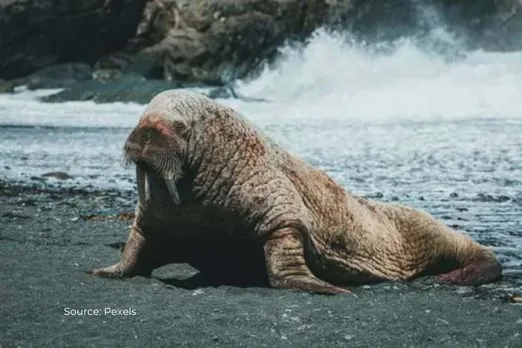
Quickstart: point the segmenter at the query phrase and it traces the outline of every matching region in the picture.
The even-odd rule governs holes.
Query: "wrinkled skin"
[[[235,111],[194,92],[164,91],[153,99],[125,143],[124,153],[128,161],[136,165],[139,199],[136,216],[120,261],[109,267],[90,270],[92,274],[109,277],[128,277],[136,275],[150,275],[155,268],[172,262],[186,262],[200,270],[218,277],[264,277],[272,287],[294,289],[326,294],[349,293],[345,286],[385,280],[407,280],[423,274],[438,274],[441,282],[475,285],[495,281],[501,277],[501,267],[494,254],[464,234],[450,229],[426,213],[401,205],[378,202],[353,196],[320,171],[282,149]]]

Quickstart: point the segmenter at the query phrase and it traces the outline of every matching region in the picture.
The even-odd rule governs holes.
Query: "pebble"
[[[486,202],[495,202],[500,203],[505,202],[511,200],[511,198],[505,195],[501,195],[497,197],[487,194],[480,193],[476,195],[476,200]]]
[[[200,289],[197,289],[192,292],[192,296],[196,296],[204,293],[204,291]]]
[[[61,180],[66,180],[71,179],[74,177],[65,172],[58,171],[56,172],[49,172],[42,175],[42,177],[46,178],[47,177],[52,177]]]
[[[456,292],[459,294],[467,294],[472,292],[473,290],[468,287],[460,286],[461,287],[457,287]]]

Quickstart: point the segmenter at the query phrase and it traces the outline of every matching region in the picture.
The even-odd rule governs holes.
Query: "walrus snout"
[[[141,172],[136,177],[143,181],[142,186],[142,195],[144,199],[150,198],[150,194],[147,189],[149,183],[148,176],[153,175],[162,178],[167,189],[174,204],[179,205],[181,201],[176,185],[177,180],[181,175],[181,158],[185,142],[180,135],[170,129],[165,121],[160,118],[154,117],[147,117],[141,120],[138,126],[134,128],[124,144],[124,156],[127,163],[135,163],[140,168]]]

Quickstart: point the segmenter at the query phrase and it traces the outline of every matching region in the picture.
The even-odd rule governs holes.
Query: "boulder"
[[[81,62],[92,64],[106,53],[116,51],[125,46],[129,39],[135,35],[137,26],[140,20],[146,0],[33,0],[0,0],[0,78],[11,79],[23,76],[50,65],[67,62]]]
[[[142,104],[146,104],[157,94],[165,90],[179,87],[179,85],[168,81],[160,80],[148,80],[141,76],[133,73],[123,74],[116,70],[98,70],[95,79],[81,82],[74,84],[55,94],[47,96],[41,98],[42,101],[49,102],[82,101],[92,101],[98,103],[121,102],[133,102]]]
[[[471,1],[441,0],[444,8],[443,11],[445,20],[452,24],[454,29],[468,39],[469,45],[473,47],[491,51],[507,51],[522,50],[522,0],[485,0]]]
[[[17,79],[13,81],[17,85],[24,85],[30,90],[50,88],[61,88],[73,85],[78,82],[92,79],[93,69],[88,65],[84,63],[67,63],[63,64],[58,64],[49,66],[39,70],[23,78]]]
[[[406,35],[414,35],[421,38],[435,27],[443,24],[468,38],[467,44],[470,48],[485,47],[492,49],[522,49],[522,35],[515,35],[522,25],[521,0],[439,0],[427,1],[393,0],[386,1],[376,0],[204,0],[148,0],[135,36],[124,49],[135,56],[127,63],[146,77],[182,82],[196,82],[212,85],[226,85],[255,71],[265,62],[276,55],[280,46],[285,42],[304,39],[318,27],[325,26],[350,32],[354,38],[369,41],[390,41]]]
[[[333,22],[336,18],[336,14],[343,14],[352,11],[355,1],[301,0],[199,0],[152,0],[147,3],[135,38],[128,43],[127,51],[139,52],[142,61],[149,61],[149,71],[160,72],[163,79],[187,82],[199,82],[211,85],[219,85],[244,76],[258,67],[260,63],[273,56],[277,52],[277,48],[286,40],[303,39],[319,26]]]

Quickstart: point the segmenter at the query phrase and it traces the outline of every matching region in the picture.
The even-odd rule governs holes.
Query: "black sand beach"
[[[187,265],[169,265],[155,271],[152,278],[138,277],[126,280],[110,280],[93,277],[84,272],[91,267],[108,265],[119,258],[119,249],[127,236],[128,220],[115,218],[121,213],[133,211],[134,193],[118,191],[91,191],[21,186],[0,181],[0,262],[2,270],[0,284],[0,347],[114,347],[119,346],[186,347],[346,347],[522,347],[522,305],[509,302],[509,288],[514,279],[506,278],[500,283],[473,288],[436,285],[429,277],[406,283],[388,283],[352,288],[355,295],[331,297],[258,287],[246,287],[233,284],[216,284],[199,275]],[[99,310],[98,315],[70,315],[72,311],[83,309]]]

